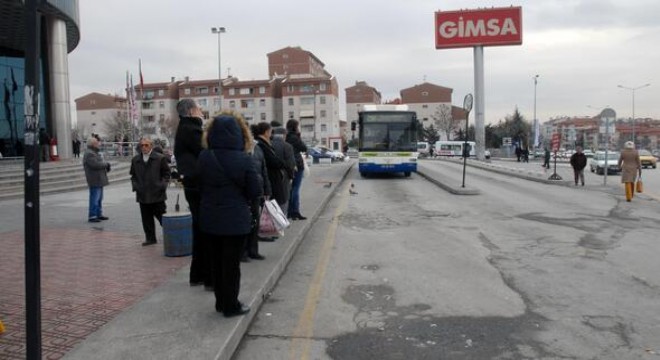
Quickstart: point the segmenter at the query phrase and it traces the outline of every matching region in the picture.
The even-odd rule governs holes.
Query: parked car
[[[335,161],[335,159],[331,153],[326,149],[324,150],[320,148],[316,147],[317,148],[309,148],[308,150],[308,154],[312,157],[313,161],[313,163],[318,163],[319,159],[326,158],[331,159],[331,161]]]
[[[355,148],[349,148],[347,152],[347,156],[350,158],[358,158],[359,156],[359,151]]]
[[[586,150],[583,150],[584,155],[588,158],[592,158],[594,156],[594,152],[593,151],[589,149],[584,149]]]
[[[317,146],[313,148],[316,149],[323,153],[325,153],[330,154],[333,161],[343,161],[345,156],[341,151],[332,150],[324,146]]]
[[[654,169],[656,168],[657,164],[657,160],[655,156],[653,156],[651,152],[647,150],[639,150],[639,154],[641,162],[643,168],[650,167]]]
[[[590,171],[600,175],[604,174],[606,168],[608,173],[609,174],[613,174],[620,173],[621,169],[618,165],[618,160],[621,153],[615,152],[607,152],[607,161],[605,158],[605,152],[599,152],[601,151],[595,153],[593,157],[590,161]]]
[[[491,158],[491,154],[489,150],[485,150],[484,153],[484,155],[485,159],[489,159]]]

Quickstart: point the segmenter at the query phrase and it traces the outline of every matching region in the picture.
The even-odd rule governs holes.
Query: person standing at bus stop
[[[575,186],[578,186],[578,181],[580,181],[582,186],[586,185],[585,184],[584,175],[584,169],[587,164],[587,159],[586,155],[582,152],[582,147],[578,146],[576,148],[576,152],[572,155],[570,159],[570,163],[572,167],[574,172],[574,176]]]
[[[621,152],[620,156],[618,160],[618,165],[621,169],[621,181],[625,187],[626,202],[630,202],[634,195],[635,180],[637,175],[641,177],[641,162],[638,151],[636,150],[633,142],[629,141],[624,144],[624,148]]]

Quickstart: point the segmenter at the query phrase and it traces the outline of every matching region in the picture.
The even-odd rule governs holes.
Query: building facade
[[[116,95],[107,95],[94,92],[75,99],[77,120],[76,128],[76,132],[80,140],[86,139],[93,134],[97,134],[104,138],[108,138],[113,124],[119,119],[127,119],[128,114],[127,99]]]
[[[42,29],[40,92],[39,125],[58,140],[58,152],[61,158],[71,157],[71,123],[68,69],[68,54],[75,49],[80,40],[78,0],[45,0],[40,11],[46,29]],[[5,156],[22,156],[24,145],[24,101],[23,90],[25,79],[25,56],[27,37],[24,20],[26,15],[24,2],[15,0],[0,0],[1,23],[0,28],[0,72],[4,86],[3,109],[0,113],[0,152]]]

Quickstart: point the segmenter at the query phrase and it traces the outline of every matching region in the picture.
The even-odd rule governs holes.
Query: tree
[[[104,123],[108,138],[113,141],[122,141],[126,138],[132,141],[131,130],[136,131],[127,118],[116,113],[112,118],[104,120]]]
[[[180,119],[178,117],[174,117],[166,116],[163,120],[159,120],[160,132],[167,140],[168,144],[174,144],[174,138],[176,134],[178,127]]]
[[[434,112],[431,116],[437,129],[442,132],[447,140],[451,139],[453,134],[455,130],[456,121],[454,120],[452,115],[451,106],[447,105],[438,105]]]
[[[428,128],[424,128],[423,131],[423,135],[421,139],[422,139],[427,142],[432,144],[439,140],[438,130],[431,124]]]

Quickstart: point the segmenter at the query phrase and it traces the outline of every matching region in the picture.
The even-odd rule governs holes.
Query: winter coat
[[[292,145],[294,152],[294,156],[296,164],[297,171],[304,171],[304,160],[301,153],[307,153],[308,150],[307,147],[301,139],[299,134],[290,130],[286,135],[286,142]]]
[[[624,149],[621,153],[619,158],[618,163],[622,170],[621,175],[621,183],[631,182],[635,182],[637,176],[641,168],[641,162],[638,151],[634,149]]]
[[[271,185],[272,197],[281,205],[288,201],[288,194],[286,192],[284,169],[285,165],[284,161],[277,155],[274,148],[262,139],[258,137],[257,144],[261,149],[264,155],[269,179]]]
[[[244,143],[242,131],[232,116],[221,115],[214,120],[208,134],[209,148],[204,150],[200,153],[198,161],[199,175],[199,187],[201,199],[200,210],[200,227],[203,232],[216,235],[245,235],[251,232],[252,219],[250,204],[263,195],[263,190],[260,186],[258,176],[251,157],[244,149]]]
[[[184,178],[184,185],[188,188],[196,188],[199,173],[197,165],[197,160],[202,148],[201,140],[202,136],[202,119],[195,117],[180,117],[180,120],[175,137],[174,153],[177,163],[177,169]]]
[[[283,197],[277,201],[281,205],[288,202],[291,190],[291,183],[295,172],[296,166],[293,147],[289,143],[285,142],[283,135],[275,135],[272,140],[272,145],[276,153],[284,162],[283,177]]]
[[[104,161],[99,151],[99,149],[88,146],[83,157],[83,165],[87,183],[89,187],[102,187],[109,184],[107,173],[110,168],[110,164]]]
[[[587,164],[587,158],[585,154],[583,153],[577,153],[577,152],[571,156],[570,161],[571,166],[576,170],[581,170],[585,168]]]
[[[266,164],[263,152],[260,147],[255,144],[252,154],[252,159],[254,166],[259,178],[259,181],[263,189],[264,194],[262,195],[268,196],[272,195],[271,185],[269,180],[268,175]]]
[[[133,157],[130,170],[132,189],[136,194],[136,200],[138,203],[149,204],[163,202],[167,199],[166,192],[170,178],[170,170],[167,159],[164,155],[152,150],[145,164],[141,153]]]

